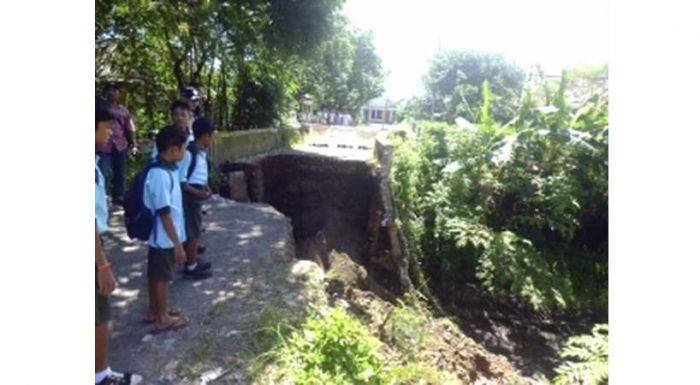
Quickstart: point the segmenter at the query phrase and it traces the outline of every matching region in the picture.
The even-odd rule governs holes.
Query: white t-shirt
[[[102,234],[107,231],[108,212],[105,179],[98,166],[99,156],[96,156],[95,167],[96,182],[95,187],[95,219],[98,233]]]

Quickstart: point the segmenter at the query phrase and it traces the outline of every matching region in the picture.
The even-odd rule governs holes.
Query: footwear
[[[168,315],[172,317],[177,317],[181,316],[182,312],[178,309],[172,308],[168,310]],[[151,318],[148,316],[146,316],[142,318],[142,323],[147,324],[151,324],[155,322],[155,318]]]
[[[177,330],[186,326],[189,324],[189,320],[182,316],[174,318],[172,322],[164,327],[155,327],[151,330],[150,334],[155,335],[171,331]]]
[[[197,254],[202,254],[206,251],[206,247],[201,245],[197,247]]]
[[[208,261],[204,260],[198,257],[196,261],[197,265],[197,269],[198,268],[202,270],[209,270],[211,267],[211,263]],[[186,262],[185,263],[183,267],[182,273],[185,273],[187,270],[187,266],[190,264]]]
[[[185,266],[183,273],[185,278],[198,280],[199,279],[205,279],[211,277],[212,273],[209,264],[209,269],[198,263],[196,267],[192,270],[188,270]]]
[[[141,383],[142,379],[140,375],[127,372],[123,373],[120,373],[112,371],[109,375],[96,385],[136,385]]]

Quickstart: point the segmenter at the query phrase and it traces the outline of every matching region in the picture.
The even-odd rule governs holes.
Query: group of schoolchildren
[[[129,235],[141,233],[135,237],[148,241],[147,269],[149,304],[142,322],[153,325],[151,333],[155,334],[178,329],[188,325],[188,320],[180,311],[168,306],[168,286],[174,275],[174,264],[184,263],[183,277],[193,279],[204,279],[212,276],[211,264],[198,256],[198,251],[202,251],[198,244],[202,231],[202,203],[213,194],[208,186],[208,170],[207,149],[211,146],[215,132],[212,123],[201,114],[199,91],[194,87],[189,87],[181,92],[181,99],[173,102],[170,108],[171,124],[157,133],[149,164],[133,180],[125,204],[125,218]],[[96,263],[96,352],[95,385],[133,385],[141,382],[141,377],[132,373],[119,373],[111,370],[107,361],[107,348],[109,339],[108,324],[110,317],[108,296],[116,286],[110,263],[107,259],[102,247],[101,234],[106,233],[109,211],[104,177],[97,165],[95,169],[96,229],[95,233]],[[110,104],[97,99],[96,104],[96,148],[103,146],[109,139],[111,126],[115,117]]]

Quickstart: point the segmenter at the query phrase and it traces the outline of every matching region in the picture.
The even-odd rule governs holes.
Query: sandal
[[[165,333],[165,332],[177,330],[186,326],[189,324],[189,320],[186,318],[181,316],[174,319],[171,323],[164,327],[160,328],[153,328],[149,334],[155,335]]]
[[[178,317],[182,315],[182,312],[178,309],[172,308],[168,310],[168,315],[172,317]],[[147,324],[151,324],[155,322],[155,317],[151,318],[148,315],[142,318],[142,323]]]

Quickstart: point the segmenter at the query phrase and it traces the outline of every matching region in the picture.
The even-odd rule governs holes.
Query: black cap
[[[189,86],[182,90],[181,95],[183,98],[191,100],[196,100],[200,99],[200,97],[199,93],[196,88]]]

